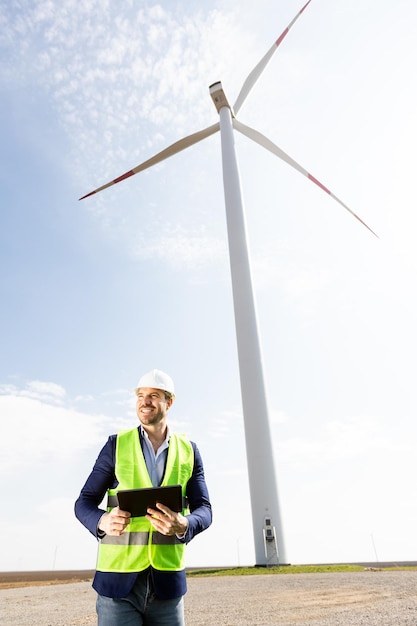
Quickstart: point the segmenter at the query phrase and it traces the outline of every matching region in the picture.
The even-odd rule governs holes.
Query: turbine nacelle
[[[228,101],[223,89],[220,81],[219,81],[209,86],[209,92],[219,114],[222,107],[228,107],[231,112],[232,117],[235,117],[234,112],[232,107]]]

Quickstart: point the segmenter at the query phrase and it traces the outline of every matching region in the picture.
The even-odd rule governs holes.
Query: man
[[[211,524],[212,515],[201,456],[196,445],[184,436],[171,433],[167,425],[167,414],[175,398],[173,380],[161,370],[153,370],[140,378],[136,391],[136,410],[140,422],[139,427],[110,436],[100,453],[75,505],[75,514],[84,526],[100,541],[93,587],[98,593],[97,600],[98,626],[184,626],[183,596],[187,590],[184,563],[184,547],[193,537]],[[157,502],[156,508],[148,509],[146,516],[135,518],[117,506],[117,490],[122,489],[147,488],[181,483],[184,499],[189,502],[180,514]],[[107,511],[98,508],[107,491]]]

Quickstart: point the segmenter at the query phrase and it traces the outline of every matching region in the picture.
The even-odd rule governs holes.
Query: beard
[[[152,406],[146,405],[148,406],[142,406],[138,408],[137,413],[138,417],[140,421],[144,426],[149,425],[154,425],[159,423],[164,420],[166,415],[166,411],[159,407]],[[144,409],[153,409],[148,412],[147,411],[143,412]]]

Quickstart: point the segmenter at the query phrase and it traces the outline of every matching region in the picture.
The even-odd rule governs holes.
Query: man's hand
[[[177,535],[181,537],[184,535],[188,527],[188,519],[181,514],[173,511],[171,509],[160,503],[156,503],[157,509],[149,508],[146,517],[155,529],[162,534],[169,536]]]
[[[115,507],[108,513],[104,513],[100,520],[98,525],[98,529],[104,532],[108,535],[115,536],[120,536],[125,530],[130,521],[131,516],[129,512],[121,510],[119,507]]]

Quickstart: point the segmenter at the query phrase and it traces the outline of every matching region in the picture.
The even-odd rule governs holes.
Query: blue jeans
[[[148,572],[139,575],[135,584],[131,591],[125,598],[115,599],[98,595],[96,605],[98,620],[98,626],[185,626],[183,597],[176,598],[171,600],[159,600],[154,594],[150,586],[150,577]]]

